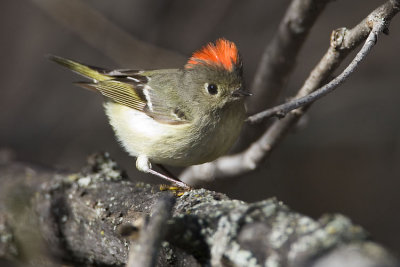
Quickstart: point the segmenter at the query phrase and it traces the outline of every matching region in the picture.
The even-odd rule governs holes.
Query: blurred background
[[[78,82],[81,78],[45,59],[45,55],[50,53],[109,68],[153,68],[182,66],[193,51],[219,37],[225,37],[238,45],[244,60],[246,83],[250,84],[265,46],[271,39],[290,1],[274,1],[252,0],[247,1],[127,0],[1,0],[0,5],[1,60],[0,71],[2,85],[0,91],[0,149],[2,157],[13,157],[18,160],[75,172],[85,164],[86,156],[97,151],[108,151],[131,178],[159,184],[159,179],[135,171],[135,159],[130,157],[118,146],[102,108],[102,97],[72,85],[73,80]],[[206,186],[244,201],[255,201],[275,196],[295,210],[316,218],[325,213],[343,213],[370,232],[373,239],[385,245],[399,255],[400,241],[398,230],[400,223],[400,74],[400,19],[398,15],[392,21],[389,36],[380,36],[378,44],[356,72],[337,91],[314,104],[309,112],[306,126],[286,137],[259,170],[248,175]],[[328,48],[330,32],[339,27],[352,27],[384,1],[380,0],[341,0],[330,3],[317,21],[301,52],[297,66],[281,100],[293,95]],[[87,21],[87,17],[96,19]]]

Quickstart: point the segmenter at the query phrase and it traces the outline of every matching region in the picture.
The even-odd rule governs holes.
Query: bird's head
[[[243,97],[250,95],[244,88],[243,83],[243,69],[241,57],[235,44],[225,39],[219,39],[214,43],[209,43],[194,53],[185,66],[184,71],[184,84],[186,89],[191,88],[190,97],[201,105],[206,105],[213,109],[218,109],[223,107],[228,103],[239,101],[243,101]]]

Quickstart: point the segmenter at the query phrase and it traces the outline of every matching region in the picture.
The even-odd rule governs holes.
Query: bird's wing
[[[171,104],[165,97],[165,92],[161,92],[160,88],[154,88],[149,85],[148,82],[147,76],[141,76],[139,71],[134,74],[132,73],[128,76],[124,76],[120,74],[116,74],[112,75],[113,79],[102,81],[96,83],[84,84],[80,83],[79,85],[86,87],[88,86],[98,90],[105,96],[116,102],[143,112],[158,122],[169,124],[181,124],[186,123],[189,121],[185,113],[176,105]]]
[[[49,56],[50,59],[92,80],[91,82],[78,82],[76,84],[82,87],[93,90],[98,91],[108,98],[118,103],[134,109],[143,112],[157,121],[168,124],[180,124],[187,123],[188,119],[186,115],[179,107],[172,105],[165,98],[165,93],[156,88],[152,88],[149,84],[149,79],[146,75],[142,75],[143,71],[129,70],[108,70],[96,67],[86,65],[67,59],[55,56]]]

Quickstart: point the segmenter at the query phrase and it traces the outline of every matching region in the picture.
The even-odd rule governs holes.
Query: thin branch
[[[91,46],[99,50],[120,65],[135,68],[153,68],[170,67],[185,62],[186,58],[178,53],[161,48],[137,39],[106,18],[81,0],[31,0],[31,2],[41,9],[58,23],[76,34]]]
[[[168,219],[170,219],[172,215],[172,209],[175,203],[175,198],[170,194],[166,194],[160,198],[156,204],[151,218],[148,224],[144,226],[140,233],[140,236],[137,244],[131,242],[131,248],[129,253],[129,257],[127,267],[151,267],[156,265],[156,263],[160,247],[161,242],[165,235],[166,226]]]
[[[275,103],[277,98],[287,82],[288,78],[296,64],[296,58],[308,34],[314,23],[325,7],[331,0],[293,0],[286,12],[280,24],[277,32],[270,43],[264,50],[251,86],[251,91],[258,97],[249,99],[249,112],[253,113],[258,111],[265,107]]]
[[[195,166],[188,168],[181,174],[180,179],[185,182],[192,185],[199,183],[201,181],[210,181],[215,179],[236,176],[248,172],[257,168],[260,164],[270,153],[293,125],[294,125],[310,105],[290,111],[285,118],[275,121],[271,126],[258,140],[253,143],[243,152],[233,155],[222,157],[213,162]],[[305,96],[311,93],[321,86],[332,74],[346,56],[362,42],[370,33],[373,28],[374,35],[386,30],[392,17],[398,13],[400,9],[400,0],[390,0],[375,10],[366,18],[354,28],[349,30],[343,28],[333,32],[330,47],[321,60],[313,70],[296,96],[298,98]]]
[[[352,74],[362,61],[368,54],[377,41],[377,35],[384,29],[385,25],[384,21],[379,21],[381,22],[375,24],[364,45],[349,65],[345,69],[342,73],[332,80],[327,84],[315,91],[303,97],[294,99],[290,101],[272,108],[256,114],[249,117],[247,121],[254,123],[264,120],[273,116],[283,117],[289,112],[295,109],[308,105],[324,96],[333,91],[343,83]]]
[[[349,30],[345,28],[341,28],[334,31],[331,36],[331,49],[340,51],[339,57],[337,61],[341,61],[345,56],[364,40],[365,37],[370,33],[372,26],[370,21],[379,21],[379,19],[384,20],[383,23],[389,22],[394,15],[399,11],[399,1],[393,0],[386,3],[375,10],[371,14],[355,27],[353,29]],[[347,78],[354,70],[362,59],[356,57],[353,61],[340,75],[324,86],[313,92],[312,86],[303,86],[296,97],[292,100],[288,102],[248,117],[248,121],[254,123],[273,116],[282,117],[286,115],[290,111],[309,104],[331,92],[344,82]],[[386,32],[388,25],[383,25],[384,29],[380,30]],[[332,53],[327,52],[330,58]],[[361,57],[360,53],[356,56]],[[364,56],[369,52],[367,51]],[[375,44],[371,44],[372,47]]]

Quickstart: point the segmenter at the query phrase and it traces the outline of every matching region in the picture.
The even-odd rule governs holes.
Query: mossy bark
[[[135,225],[145,218],[151,218],[153,208],[158,199],[168,192],[160,191],[158,186],[132,182],[118,168],[115,162],[110,159],[107,154],[100,154],[89,157],[89,164],[78,174],[62,173],[33,166],[10,162],[0,166],[0,261],[17,266],[22,265],[51,266],[63,264],[86,265],[119,266],[127,264],[130,246],[139,239],[122,237],[121,229],[127,225]],[[368,236],[362,228],[351,223],[349,219],[341,215],[326,215],[316,220],[290,210],[287,206],[273,198],[254,203],[230,199],[226,195],[202,189],[195,189],[176,198],[172,218],[165,223],[165,239],[162,243],[157,261],[158,266],[326,266],[333,263],[349,266],[397,266],[397,261],[381,246],[368,240]]]

